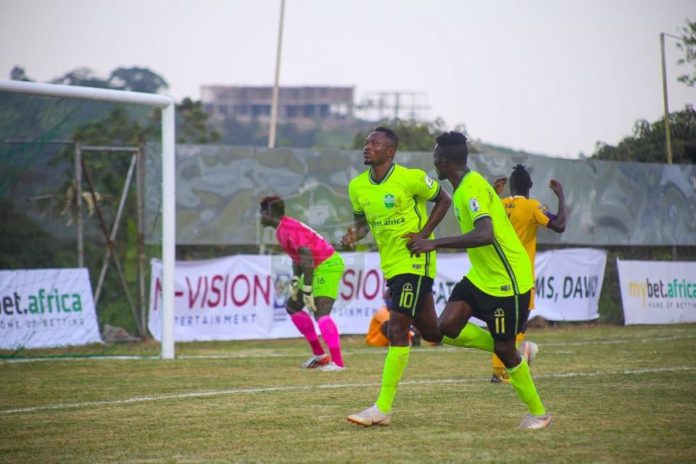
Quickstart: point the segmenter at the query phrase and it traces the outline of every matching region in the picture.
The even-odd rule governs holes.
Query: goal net
[[[147,337],[145,287],[150,257],[162,258],[162,319],[161,358],[174,358],[173,321],[175,232],[174,223],[174,101],[162,95],[101,89],[0,80],[0,254],[0,350],[13,353],[23,349],[85,344],[108,338]],[[149,192],[151,185],[147,171],[153,164],[162,170],[154,176],[162,185]],[[144,203],[149,194],[149,203],[157,203],[155,217],[145,215]],[[147,163],[145,152],[159,151],[161,163]]]

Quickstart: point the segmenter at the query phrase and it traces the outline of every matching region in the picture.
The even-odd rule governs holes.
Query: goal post
[[[117,103],[142,105],[159,108],[162,114],[161,121],[162,171],[162,318],[161,359],[171,359],[175,358],[174,327],[174,300],[175,296],[174,277],[176,235],[175,222],[175,100],[170,96],[137,92],[74,86],[16,81],[0,80],[0,91],[42,96],[61,97]]]

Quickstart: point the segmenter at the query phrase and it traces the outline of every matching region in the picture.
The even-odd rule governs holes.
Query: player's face
[[[443,180],[448,179],[448,167],[449,165],[444,157],[440,155],[438,149],[436,148],[433,154],[433,163],[437,174],[438,180]]]
[[[392,143],[386,135],[380,132],[373,132],[368,135],[363,148],[364,164],[367,165],[381,165],[393,158],[395,151]]]
[[[270,215],[269,211],[263,208],[261,208],[260,213],[260,219],[261,225],[265,227],[268,226],[272,226],[275,224],[274,223],[271,216]]]

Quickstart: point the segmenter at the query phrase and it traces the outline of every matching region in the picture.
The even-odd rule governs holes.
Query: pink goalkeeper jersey
[[[295,263],[299,263],[300,259],[298,250],[302,247],[306,247],[310,249],[315,263],[315,267],[331,256],[335,251],[331,244],[326,241],[322,236],[308,226],[297,220],[287,216],[283,216],[276,230],[276,235],[278,242]]]

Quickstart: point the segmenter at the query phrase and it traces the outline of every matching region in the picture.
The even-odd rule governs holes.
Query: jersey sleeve
[[[464,205],[462,205],[470,217],[474,224],[478,219],[491,216],[491,201],[500,201],[500,200],[492,189],[486,189],[481,183],[476,183],[472,189],[466,191],[463,197]]]
[[[417,196],[425,201],[431,201],[435,199],[439,193],[441,188],[438,182],[428,176],[427,173],[419,169],[410,169],[410,183],[412,187],[414,195]]]
[[[538,224],[545,227],[550,222],[551,214],[544,204],[535,199],[532,204],[534,221]]]

